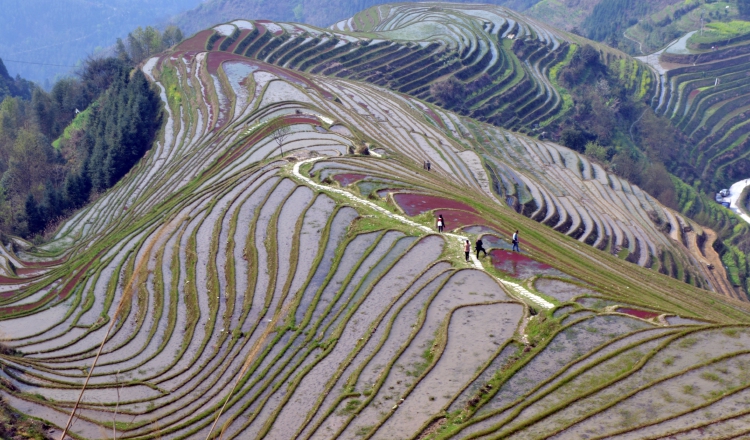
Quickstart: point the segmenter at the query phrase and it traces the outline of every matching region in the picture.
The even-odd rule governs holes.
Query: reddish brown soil
[[[180,43],[175,49],[177,51],[205,51],[207,39],[215,32],[211,29],[207,29],[197,33],[192,37]]]
[[[68,257],[64,257],[59,259],[50,261],[32,262],[28,262],[20,260],[18,261],[28,268],[46,268],[59,265],[67,261]]]
[[[234,51],[239,44],[252,30],[248,29],[244,29],[246,30],[242,30],[239,36],[226,50],[228,52],[234,52]]]
[[[461,202],[440,197],[408,193],[396,193],[393,197],[396,202],[408,216],[415,216],[422,213],[438,209],[454,209],[473,212],[477,212],[475,209]],[[452,229],[458,227],[449,224]],[[481,224],[486,223],[482,220]]]
[[[520,253],[498,249],[494,249],[488,253],[492,260],[493,266],[497,269],[502,271],[515,278],[524,277],[526,274],[537,273],[545,271],[554,270],[554,268],[546,264],[542,263]]]
[[[316,90],[326,99],[332,100],[336,97],[329,92],[323,89],[303,76],[295,72],[255,60],[250,59],[243,56],[225,52],[211,51],[207,57],[207,67],[210,74],[215,74],[222,63],[229,60],[233,61],[244,62],[249,65],[256,66],[261,70],[272,73],[284,79]]]
[[[213,50],[219,50],[219,49],[221,45],[227,37],[220,37],[219,39],[214,42],[212,51]]]
[[[637,317],[643,319],[650,319],[656,317],[660,315],[660,313],[653,312],[637,309],[620,307],[616,309],[617,312],[626,314]]]
[[[688,95],[688,104],[690,104],[693,100],[700,92],[700,90],[696,90],[698,89],[694,90]]]
[[[443,129],[447,129],[446,128],[441,118],[436,115],[431,108],[428,107],[426,111],[427,115],[432,119],[433,119],[438,126]]]
[[[360,174],[347,173],[343,174],[338,174],[332,177],[333,179],[340,183],[341,186],[347,186],[355,182],[363,179],[367,177],[367,176]]]
[[[445,209],[434,211],[435,217],[439,214],[442,214],[446,223],[446,230],[452,230],[466,226],[474,225],[478,225],[490,227],[500,232],[501,234],[510,235],[509,231],[496,225],[490,220],[474,213],[458,210]]]
[[[81,267],[76,274],[71,278],[58,290],[53,289],[42,298],[36,302],[14,306],[0,307],[0,316],[8,316],[29,311],[34,310],[55,299],[63,301],[69,296],[82,277],[84,276],[92,264],[97,261],[105,251],[103,250],[88,263]],[[16,292],[5,292],[5,294],[12,294]]]
[[[35,274],[40,272],[43,269],[39,268],[17,268],[16,270],[16,274],[20,276],[25,275]]]

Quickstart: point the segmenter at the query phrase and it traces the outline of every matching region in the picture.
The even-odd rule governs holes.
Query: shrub
[[[464,84],[453,76],[451,76],[444,80],[434,82],[430,87],[430,93],[442,103],[445,107],[452,107],[461,105],[466,91]]]

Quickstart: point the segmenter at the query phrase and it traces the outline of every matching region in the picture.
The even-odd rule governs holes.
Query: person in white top
[[[512,242],[513,246],[512,250],[515,251],[520,252],[519,244],[518,231],[519,230],[516,230],[512,237]]]
[[[438,232],[441,233],[442,233],[445,226],[445,222],[442,215],[438,215],[437,224]]]

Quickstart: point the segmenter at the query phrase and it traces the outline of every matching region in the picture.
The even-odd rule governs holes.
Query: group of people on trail
[[[487,253],[483,246],[484,245],[480,237],[475,243],[476,258],[480,258],[479,257],[480,252],[484,252],[483,253],[486,258]],[[518,230],[516,230],[512,236],[512,251],[520,252]],[[443,214],[439,214],[436,221],[436,225],[439,233],[443,232],[446,225],[445,221],[442,215]],[[465,258],[468,262],[471,251],[471,246],[470,241],[466,238],[464,245]]]
[[[486,251],[483,247],[483,243],[481,239],[481,238],[475,242],[476,257],[479,258],[479,255],[480,251],[483,252],[485,257],[487,256],[487,252]],[[471,248],[470,250],[470,243],[468,239],[467,239],[464,246],[465,258],[468,263]]]

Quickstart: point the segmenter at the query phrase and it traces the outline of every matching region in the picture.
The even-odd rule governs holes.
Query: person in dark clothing
[[[438,232],[441,233],[442,233],[445,226],[445,222],[442,215],[438,215],[437,224]]]
[[[519,244],[518,231],[519,230],[516,230],[512,237],[512,242],[513,246],[512,250],[518,252],[520,252]]]
[[[465,240],[464,250],[465,254],[465,258],[467,262],[469,261],[469,257],[471,249],[469,239]]]
[[[426,163],[426,167],[429,172],[431,168],[431,162],[428,160]]]
[[[481,238],[477,240],[475,244],[476,253],[476,257],[479,258],[479,253],[480,251],[483,252],[485,257],[487,256],[487,252],[486,251],[483,247],[483,243],[481,239]]]

